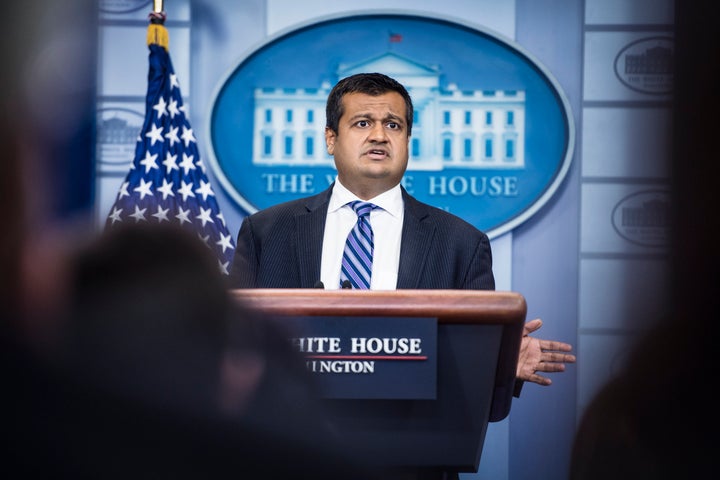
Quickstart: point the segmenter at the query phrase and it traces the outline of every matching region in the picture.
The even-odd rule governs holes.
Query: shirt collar
[[[400,184],[396,184],[398,185],[367,201],[376,205],[397,218],[401,217],[403,206],[403,202]],[[328,208],[328,212],[334,212],[341,208],[348,203],[355,200],[360,200],[355,194],[350,191],[336,179],[331,196]]]

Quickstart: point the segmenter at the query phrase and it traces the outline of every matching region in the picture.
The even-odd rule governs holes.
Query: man
[[[407,90],[394,79],[379,73],[361,73],[342,79],[332,90],[327,100],[325,137],[328,154],[333,155],[338,174],[336,180],[326,191],[313,196],[273,206],[245,218],[238,235],[236,252],[230,274],[230,286],[234,288],[310,288],[321,284],[326,288],[362,287],[361,275],[353,270],[366,268],[359,259],[363,237],[372,232],[372,240],[364,249],[371,249],[372,264],[368,282],[370,289],[495,289],[491,250],[487,235],[458,217],[414,199],[400,184],[408,164],[408,146],[412,128],[413,106]],[[550,385],[552,380],[536,372],[559,372],[575,360],[569,344],[532,338],[529,334],[541,327],[543,321],[536,319],[525,324],[517,372],[517,380]],[[344,253],[347,235],[358,221],[358,216],[348,203],[358,200],[371,203],[368,226],[355,239],[356,258],[348,260]]]

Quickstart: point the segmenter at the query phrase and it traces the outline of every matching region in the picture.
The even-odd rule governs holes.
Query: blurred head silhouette
[[[97,4],[88,0],[70,0],[66,2],[54,2],[50,0],[30,0],[26,2],[4,2],[0,19],[0,35],[2,39],[0,79],[0,141],[3,147],[3,174],[0,178],[0,200],[5,207],[0,244],[0,301],[2,305],[3,333],[35,349],[44,349],[57,333],[56,312],[62,309],[65,247],[74,240],[69,232],[79,224],[87,224],[92,204],[90,179],[93,153],[91,138],[93,132],[96,68]]]
[[[92,243],[80,250],[72,264],[68,350],[75,365],[93,382],[115,390],[117,394],[136,396],[169,407],[210,407],[217,397],[220,367],[226,332],[230,303],[219,268],[209,249],[192,233],[174,224],[130,224],[107,230]]]

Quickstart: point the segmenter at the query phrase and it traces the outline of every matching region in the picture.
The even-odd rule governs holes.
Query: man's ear
[[[336,136],[336,134],[331,128],[327,127],[325,129],[325,135],[326,147],[328,154],[333,155]]]

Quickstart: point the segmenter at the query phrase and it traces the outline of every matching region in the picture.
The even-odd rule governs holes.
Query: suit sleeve
[[[243,221],[237,238],[236,247],[231,268],[229,274],[229,288],[253,288],[256,286],[257,270],[258,265],[252,221],[250,217],[246,217]]]
[[[486,290],[495,290],[495,282],[492,267],[492,253],[489,238],[482,232],[477,243],[469,265],[468,271],[465,279],[463,289]]]
[[[468,277],[468,283],[475,286],[467,288],[489,290],[495,290],[494,276],[492,270],[492,255],[489,240],[484,234],[475,251],[471,265],[470,273]],[[514,384],[513,397],[518,398],[524,385],[524,381],[516,379]]]

